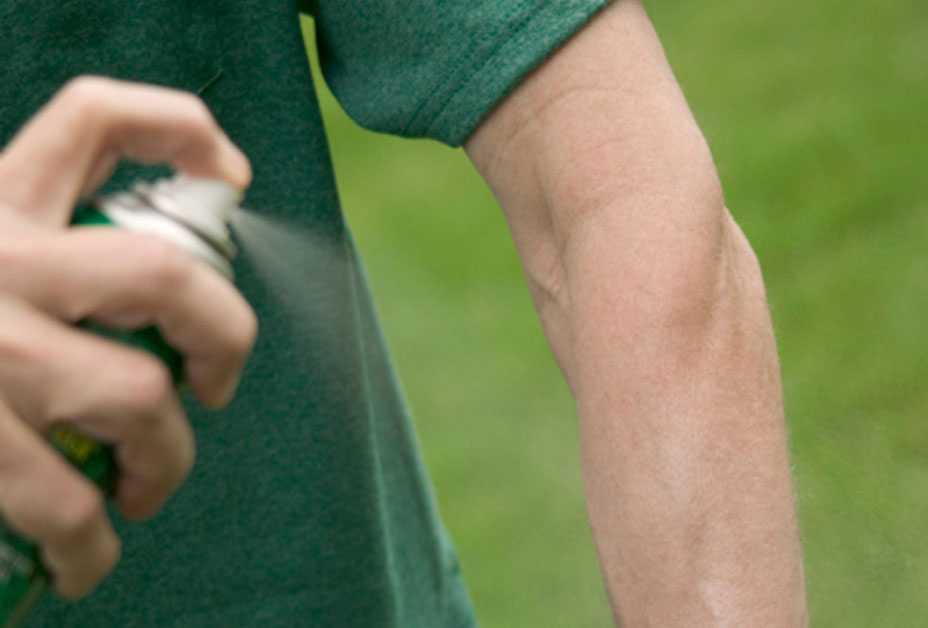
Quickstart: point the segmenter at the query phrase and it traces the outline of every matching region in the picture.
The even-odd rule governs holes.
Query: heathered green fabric
[[[344,1],[304,0],[308,10],[316,15],[320,57],[326,81],[347,112],[362,125],[372,129],[405,136],[430,137],[452,145],[461,145],[498,100],[554,49],[595,14],[609,0],[350,0]]]
[[[0,93],[0,139],[5,144],[20,125],[70,77],[94,73],[199,91],[222,125],[253,160],[255,179],[246,204],[306,235],[304,248],[284,254],[287,282],[269,282],[247,248],[235,263],[239,286],[260,315],[261,333],[237,400],[217,417],[187,404],[197,432],[200,456],[191,479],[158,517],[146,524],[128,525],[115,517],[124,542],[124,557],[112,577],[89,599],[70,606],[49,598],[36,612],[29,626],[53,628],[464,628],[476,625],[453,550],[440,523],[351,239],[340,214],[326,141],[297,21],[301,7],[318,19],[326,75],[347,110],[366,126],[394,133],[429,136],[453,144],[461,143],[496,102],[551,50],[584,23],[606,0],[329,0],[301,5],[294,0],[27,0],[0,3],[4,89]],[[137,176],[155,176],[156,169],[122,168],[110,185],[119,188]]]

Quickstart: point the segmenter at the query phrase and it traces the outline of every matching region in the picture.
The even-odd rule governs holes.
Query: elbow
[[[653,345],[655,351],[667,351],[672,346],[698,353],[718,343],[719,339],[738,332],[768,317],[764,285],[757,257],[724,203],[720,187],[715,176],[702,176],[663,187],[660,193],[625,195],[620,202],[604,209],[574,233],[566,248],[568,301],[579,326],[573,335],[576,340],[603,338],[604,330],[627,346],[646,347]]]
[[[681,163],[668,171],[677,173],[673,180],[659,181],[659,188],[644,186],[645,193],[657,199],[653,217],[642,225],[641,260],[632,261],[629,266],[642,274],[631,273],[630,278],[640,288],[638,303],[642,313],[665,329],[691,331],[699,336],[720,326],[737,324],[737,317],[749,315],[743,308],[750,305],[753,310],[759,303],[766,312],[766,298],[760,265],[753,249],[727,207],[722,188],[708,148],[700,136],[691,150],[687,151],[689,167]]]
[[[744,376],[755,381],[776,379],[775,349],[762,277],[755,254],[723,204],[713,210],[713,226],[677,239],[654,236],[627,250],[612,267],[592,261],[585,267],[575,259],[570,285],[572,387],[584,416],[612,412],[613,405],[628,406],[630,417],[642,403],[649,406],[666,400],[735,394],[753,387],[739,383]],[[757,374],[757,364],[768,365]]]
[[[657,305],[658,318],[667,329],[690,329],[697,334],[722,334],[726,328],[734,332],[745,319],[754,319],[767,312],[766,295],[761,268],[754,250],[726,207],[721,202],[712,209],[711,226],[701,238],[695,238],[689,250],[679,252],[667,251],[669,270],[664,278],[656,278],[657,282],[664,281],[663,291],[666,296],[663,306]]]
[[[639,284],[639,297],[634,300],[630,320],[637,322],[640,327],[664,335],[663,341],[685,343],[695,352],[703,353],[737,338],[743,338],[743,332],[761,322],[769,325],[766,293],[760,264],[750,244],[726,207],[720,202],[711,211],[711,220],[702,234],[689,240],[689,247],[675,249],[671,247],[664,250],[661,261],[656,262],[645,282]]]

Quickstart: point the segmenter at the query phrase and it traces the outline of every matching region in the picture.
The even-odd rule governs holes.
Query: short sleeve
[[[429,137],[454,146],[462,145],[484,117],[518,82],[591,18],[608,0],[307,0],[304,7],[314,18],[321,65],[328,85],[348,114],[363,126],[378,131],[413,137]]]

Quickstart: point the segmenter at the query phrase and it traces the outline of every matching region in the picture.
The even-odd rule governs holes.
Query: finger
[[[113,152],[109,152],[100,157],[94,165],[83,184],[80,193],[80,202],[91,202],[95,191],[109,179],[118,164],[121,156]]]
[[[5,521],[12,529],[39,544],[44,563],[51,573],[57,593],[69,599],[79,598],[91,592],[96,586],[115,566],[120,556],[120,543],[106,515],[101,493],[87,481],[82,478],[45,444],[37,434],[12,413],[6,405],[0,403],[0,510]]]
[[[243,190],[250,183],[251,173],[249,162],[221,130],[203,102],[194,95],[180,91],[95,77],[81,77],[70,82],[18,133],[0,160],[0,177],[5,183],[0,193],[0,202],[28,211],[38,220],[51,225],[65,225],[76,201],[91,180],[102,181],[119,158],[125,157],[145,163],[166,163],[191,175],[221,179]]]
[[[0,299],[0,390],[4,391],[9,406],[41,433],[61,423],[71,424],[87,435],[115,446],[121,474],[116,495],[121,510],[130,519],[146,518],[156,513],[184,481],[192,468],[195,456],[194,438],[166,368],[150,355],[58,323],[25,305]]]
[[[188,381],[197,397],[207,406],[218,407],[228,402],[233,395],[242,369],[254,342],[257,325],[255,314],[234,287],[210,268],[175,246],[156,237],[107,228],[81,228],[62,232],[39,232],[0,243],[0,265],[10,270],[0,274],[0,290],[16,295],[58,318],[74,322],[90,317],[105,323],[129,327],[157,324],[165,340],[185,356]]]

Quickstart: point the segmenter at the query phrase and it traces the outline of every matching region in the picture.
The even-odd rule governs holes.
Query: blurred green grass
[[[781,351],[814,626],[922,627],[928,614],[928,551],[922,532],[928,519],[928,388],[923,384],[928,336],[925,330],[928,209],[926,190],[928,85],[928,8],[914,0],[830,0],[759,3],[748,0],[704,0],[698,3],[648,3],[682,84],[714,150],[732,211],[752,240],[764,267]],[[344,205],[366,261],[390,342],[413,410],[446,521],[456,540],[482,623],[490,628],[607,626],[609,616],[584,515],[572,402],[542,338],[504,222],[496,204],[463,155],[433,143],[389,138],[359,130],[318,82]]]

